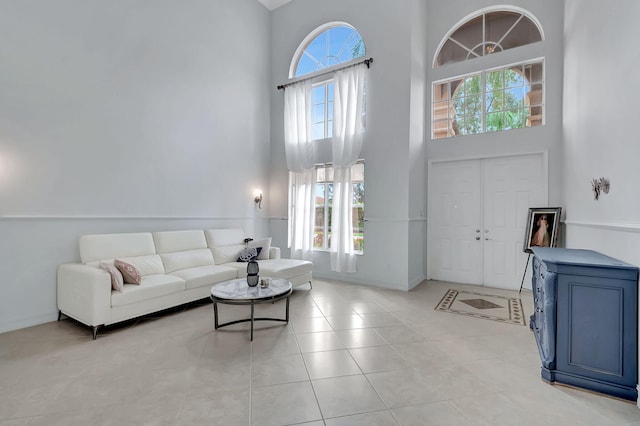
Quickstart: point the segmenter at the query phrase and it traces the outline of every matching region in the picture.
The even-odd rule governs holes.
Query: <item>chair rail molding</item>
[[[587,227],[585,228],[601,229],[617,231],[626,232],[635,232],[640,233],[640,223],[628,223],[606,222],[577,221],[572,220],[566,220],[562,222],[566,226]]]

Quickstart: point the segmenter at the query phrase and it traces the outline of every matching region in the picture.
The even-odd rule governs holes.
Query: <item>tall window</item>
[[[343,22],[330,22],[315,29],[302,42],[295,53],[289,68],[290,82],[285,86],[285,146],[290,174],[290,205],[289,234],[292,256],[309,259],[315,250],[329,250],[332,271],[348,273],[356,272],[356,254],[364,252],[364,162],[359,159],[364,137],[366,106],[365,98],[366,76],[364,65],[369,66],[370,60],[361,60],[365,53],[365,45],[361,36],[353,26]],[[324,148],[315,149],[319,140],[331,142],[331,157]],[[310,168],[311,158],[317,163],[327,163]]]
[[[365,47],[362,37],[355,28],[345,22],[332,22],[319,27],[306,37],[295,54],[290,69],[290,78],[300,77],[360,58],[365,56]],[[327,139],[333,137],[333,102],[334,84],[332,78],[319,78],[313,84],[311,117],[312,123],[312,136],[313,140]]]
[[[333,168],[330,164],[316,165],[315,208],[314,237],[314,249],[323,250],[328,250],[330,246],[331,236],[331,215],[333,196]],[[364,249],[364,161],[360,160],[351,167],[353,195],[352,220],[354,230],[353,235],[354,250],[361,253]]]
[[[543,60],[515,65],[468,75],[461,77],[433,83],[432,136],[435,139],[543,125],[543,103],[544,83]]]

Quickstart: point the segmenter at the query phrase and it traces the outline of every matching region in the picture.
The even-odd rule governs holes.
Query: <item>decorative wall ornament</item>
[[[598,179],[592,179],[591,183],[592,185],[592,189],[594,197],[594,200],[598,200],[601,193],[608,194],[610,187],[610,183],[608,179],[602,177]]]

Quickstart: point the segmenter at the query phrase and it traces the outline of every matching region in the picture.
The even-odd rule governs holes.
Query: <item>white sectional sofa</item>
[[[81,263],[64,264],[59,266],[57,276],[57,300],[59,317],[63,314],[91,327],[95,340],[99,327],[119,322],[175,306],[210,297],[210,286],[223,281],[245,276],[247,263],[236,261],[239,253],[245,246],[245,237],[243,229],[214,229],[134,233],[85,235],[79,241]],[[312,262],[280,258],[280,249],[276,247],[268,247],[258,260],[261,276],[288,279],[294,286],[312,282]],[[112,265],[115,259],[122,260],[136,267],[142,277],[139,284],[124,284],[122,291],[112,290],[111,275],[105,270],[98,268],[100,261]],[[262,240],[265,246],[271,242]]]

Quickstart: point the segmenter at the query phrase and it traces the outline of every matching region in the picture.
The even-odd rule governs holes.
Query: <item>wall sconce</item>
[[[261,203],[263,199],[263,196],[261,192],[256,192],[256,194],[254,196],[254,202],[257,204],[259,209],[261,209]]]
[[[602,177],[598,179],[592,179],[591,183],[592,185],[592,191],[594,196],[594,200],[598,200],[601,193],[608,194],[610,187],[610,183],[608,179]]]

